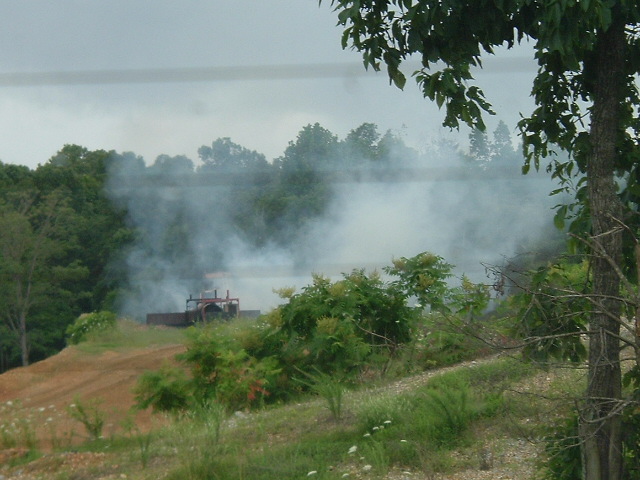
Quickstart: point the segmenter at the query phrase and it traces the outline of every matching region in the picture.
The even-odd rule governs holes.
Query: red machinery
[[[186,312],[198,311],[198,320],[205,321],[218,318],[227,319],[235,318],[239,316],[240,310],[239,298],[231,298],[228,289],[224,298],[218,297],[217,290],[209,290],[201,293],[199,298],[193,298],[191,295],[186,301]],[[213,292],[213,296],[209,295]]]

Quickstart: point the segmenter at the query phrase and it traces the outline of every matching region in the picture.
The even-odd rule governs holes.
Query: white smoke
[[[229,227],[229,216],[233,207],[228,188],[220,185],[206,187],[181,182],[179,174],[172,176],[171,187],[158,183],[141,184],[125,180],[140,177],[140,159],[117,162],[111,174],[110,193],[129,211],[129,220],[141,233],[140,241],[134,244],[126,259],[131,286],[121,297],[122,313],[142,318],[148,312],[184,311],[186,298],[203,290],[216,288],[223,297],[229,289],[231,297],[240,297],[241,309],[258,309],[264,312],[281,302],[273,289],[292,286],[300,288],[310,283],[312,272],[334,277],[356,268],[377,269],[390,264],[393,258],[409,257],[426,250],[437,254],[476,281],[486,281],[483,264],[498,264],[527,245],[534,243],[552,225],[552,207],[558,200],[547,195],[553,188],[551,180],[544,174],[519,175],[519,165],[503,166],[486,171],[471,168],[456,150],[439,150],[437,155],[421,155],[419,159],[389,174],[388,182],[370,178],[358,181],[345,179],[333,183],[333,197],[327,214],[307,227],[291,250],[268,246],[257,249],[245,243]],[[221,279],[206,281],[201,272],[215,269],[220,263],[229,273]],[[183,254],[166,250],[167,239],[174,236],[176,249],[181,249]],[[187,232],[174,231],[176,218],[190,226]]]

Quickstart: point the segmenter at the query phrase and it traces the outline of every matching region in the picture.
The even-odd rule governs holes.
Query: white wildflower
[[[387,420],[382,423],[386,424],[387,424],[387,425],[392,423],[392,422],[391,420]]]
[[[366,465],[364,465],[362,469],[364,471],[370,471],[372,469],[372,465],[368,464]]]
[[[313,470],[314,471],[310,471],[307,475],[308,477],[311,476],[316,475],[317,473],[317,471]]]
[[[350,454],[354,454],[357,450],[357,446],[355,445],[353,445],[353,446],[349,448],[348,453]]]
[[[371,435],[370,433],[366,433],[362,436],[364,437],[367,438],[365,437],[370,437]]]

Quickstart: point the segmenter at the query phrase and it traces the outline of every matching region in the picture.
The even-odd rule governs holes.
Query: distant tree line
[[[414,166],[422,154],[406,146],[399,136],[390,132],[380,134],[375,124],[365,123],[349,132],[343,140],[316,123],[305,126],[280,157],[268,162],[264,155],[239,145],[224,137],[198,149],[199,164],[184,156],[159,155],[153,164],[147,166],[142,158],[134,154],[100,150],[92,151],[78,145],[67,145],[45,163],[34,169],[0,162],[0,360],[0,371],[46,358],[65,347],[65,329],[82,313],[116,309],[119,292],[133,285],[125,260],[134,245],[180,269],[185,277],[225,268],[224,250],[232,237],[258,249],[271,244],[285,250],[294,244],[309,223],[327,214],[333,183],[354,180],[382,181],[399,175],[403,168]],[[471,133],[472,151],[465,156],[454,146],[441,144],[428,155],[466,157],[466,167],[477,171],[487,167],[489,160],[507,162],[517,169],[519,162],[504,127],[500,126],[490,143],[483,134]],[[206,241],[208,254],[203,256],[189,239],[198,222],[219,222],[225,226]],[[158,265],[146,264],[135,273],[153,281]],[[136,202],[125,201],[124,191],[135,196]],[[191,194],[198,202],[181,202]],[[214,186],[214,196],[201,189]],[[168,228],[153,228],[161,222]],[[147,224],[138,220],[146,216]]]

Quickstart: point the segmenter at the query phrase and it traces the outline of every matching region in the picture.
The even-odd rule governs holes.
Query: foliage
[[[640,9],[636,0],[547,2],[513,0],[507,1],[441,2],[437,0],[331,0],[343,28],[342,47],[351,46],[362,53],[365,66],[378,70],[385,63],[390,81],[402,89],[407,79],[401,68],[403,60],[420,57],[422,67],[413,74],[425,97],[445,108],[444,125],[455,129],[461,122],[484,131],[483,112],[493,113],[481,90],[473,81],[472,67],[482,67],[482,52],[491,54],[499,47],[513,48],[525,38],[532,47],[539,67],[531,87],[536,109],[528,116],[524,116],[519,125],[526,157],[524,172],[561,150],[570,154],[569,161],[553,159],[548,170],[562,185],[557,191],[574,195],[575,202],[559,207],[556,223],[561,226],[566,216],[571,216],[570,231],[593,257],[592,298],[599,306],[590,310],[589,365],[591,380],[587,386],[582,433],[586,458],[585,477],[590,480],[621,477],[620,415],[612,409],[620,398],[621,377],[619,343],[621,304],[619,297],[622,272],[633,272],[635,265],[628,233],[637,231],[638,133],[640,129],[640,95],[637,86],[640,63],[633,59],[640,58]]]
[[[529,279],[530,283],[524,291],[512,297],[509,301],[517,310],[518,321],[514,325],[517,335],[525,340],[524,355],[534,360],[543,362],[550,358],[578,362],[585,358],[586,350],[581,337],[586,331],[590,303],[585,294],[591,285],[586,262],[575,263],[561,261],[555,264],[544,266],[531,273]]]
[[[275,387],[280,370],[277,360],[272,357],[255,358],[239,347],[232,338],[221,336],[215,328],[191,329],[188,341],[188,350],[177,357],[189,366],[193,380],[196,398],[199,402],[215,400],[233,409],[241,409],[260,404],[271,394],[270,389]]]
[[[186,376],[180,368],[166,366],[159,371],[146,373],[139,380],[135,390],[137,408],[143,409],[151,407],[156,411],[168,411],[173,412],[201,407],[212,402],[216,402],[234,410],[243,409],[262,404],[276,389],[280,372],[277,360],[269,357],[259,359],[249,355],[232,337],[220,333],[215,326],[200,329],[192,328],[188,333],[188,347],[186,352],[176,357],[190,369],[190,377]]]
[[[484,355],[488,352],[487,344],[479,337],[475,324],[470,324],[457,318],[447,317],[436,313],[426,316],[416,333],[416,339],[407,347],[413,350],[411,363],[420,369],[429,369],[452,364]],[[483,321],[483,327],[488,326]]]
[[[579,436],[578,415],[574,411],[560,423],[548,428],[543,440],[545,458],[541,461],[539,466],[542,478],[550,480],[580,480],[582,476],[582,464],[581,441]],[[638,458],[640,458],[640,441],[638,427],[640,423],[640,416],[634,406],[626,409],[623,418],[623,429],[625,433],[623,437],[623,473],[622,478],[626,480],[640,480],[640,474]]]
[[[85,340],[87,336],[93,333],[102,332],[115,329],[117,325],[116,323],[117,317],[113,312],[103,311],[87,314],[83,314],[78,317],[75,322],[67,327],[66,333],[69,344],[77,344]]]
[[[385,349],[392,352],[401,344],[410,340],[412,325],[416,318],[416,312],[405,304],[406,292],[385,283],[376,272],[368,275],[362,270],[355,270],[350,274],[343,275],[343,279],[333,283],[321,275],[315,275],[312,284],[304,288],[301,293],[290,296],[287,303],[278,307],[280,324],[277,333],[286,343],[284,347],[285,354],[298,368],[308,372],[315,368],[325,373],[357,371],[367,357],[373,353],[373,349]]]
[[[193,388],[182,368],[165,365],[156,371],[146,371],[140,376],[134,389],[136,408],[143,410],[151,407],[154,412],[178,412],[186,409],[190,407],[196,407],[192,405],[193,397]]]
[[[448,264],[440,257],[428,252],[424,252],[409,259],[403,257],[393,261],[393,267],[386,268],[386,272],[391,275],[399,277],[398,283],[406,290],[409,296],[415,296],[424,307],[439,312],[450,312],[449,305],[451,297],[451,292],[446,281],[451,275],[452,265]]]
[[[325,397],[335,418],[341,416],[343,388],[356,381],[364,371],[378,370],[384,372],[395,358],[402,358],[407,350],[414,351],[416,335],[422,335],[427,324],[421,307],[410,307],[406,300],[412,296],[431,302],[447,313],[452,325],[458,321],[466,328],[487,301],[487,291],[464,279],[460,288],[449,287],[443,280],[451,267],[433,255],[425,253],[409,259],[402,259],[402,270],[389,269],[390,274],[403,274],[402,281],[384,281],[378,272],[368,274],[363,270],[355,270],[334,282],[320,275],[315,275],[312,283],[298,293],[286,288],[278,292],[287,301],[253,324],[210,325],[188,330],[187,351],[177,357],[190,369],[190,378],[185,380],[172,370],[145,375],[138,386],[138,403],[141,408],[151,407],[162,410],[183,409],[193,404],[213,400],[234,409],[250,408],[290,397],[309,389]],[[431,348],[439,350],[436,356],[439,362],[455,361],[479,351],[463,335],[452,333],[445,337],[437,321],[432,321],[432,337],[441,339],[437,344],[424,342],[422,355]],[[430,288],[437,283],[437,289],[426,289],[418,282],[430,275],[438,281],[428,283]],[[424,361],[425,368],[434,364]],[[436,313],[425,317],[433,320]],[[456,340],[446,343],[445,338]],[[418,285],[411,282],[417,278]]]
[[[582,477],[582,464],[581,457],[580,440],[578,436],[578,417],[574,415],[567,419],[560,425],[556,425],[547,435],[544,439],[544,449],[546,457],[541,469],[543,473],[543,478],[550,480],[580,480]]]
[[[13,293],[2,301],[6,305],[4,323],[17,333],[18,346],[22,351],[22,359],[17,363],[13,354],[8,366],[45,358],[65,347],[64,334],[66,327],[82,312],[102,309],[119,277],[112,272],[107,276],[107,264],[116,250],[124,245],[130,238],[124,225],[123,213],[112,205],[103,192],[109,153],[102,151],[90,152],[82,147],[67,145],[47,162],[32,171],[27,168],[0,164],[0,221],[6,243],[0,256],[0,292]]]
[[[0,242],[0,298],[4,306],[1,319],[4,324],[18,334],[22,366],[28,365],[30,345],[29,338],[29,328],[31,323],[31,315],[36,306],[45,305],[47,298],[64,297],[66,293],[63,286],[66,278],[76,279],[84,277],[87,271],[75,264],[64,266],[54,264],[67,247],[61,240],[69,214],[64,201],[59,194],[48,195],[39,202],[36,192],[29,191],[9,195],[6,201],[0,198],[0,228],[3,232]]]
[[[626,409],[623,419],[623,449],[623,459],[625,467],[623,478],[630,480],[640,480],[640,409],[636,405]]]
[[[346,388],[342,380],[321,372],[314,374],[303,372],[307,379],[296,379],[300,382],[309,387],[311,391],[322,397],[326,400],[327,406],[334,420],[340,420],[342,417],[343,403],[343,399]]]
[[[420,306],[427,308],[431,311],[446,314],[463,314],[471,318],[479,316],[487,306],[489,301],[489,292],[486,286],[472,283],[468,278],[463,277],[461,287],[451,288],[446,280],[452,276],[451,270],[453,266],[445,262],[443,258],[428,252],[423,252],[411,258],[402,257],[393,261],[393,266],[385,268],[385,272],[400,278],[396,281],[396,286],[406,292],[408,296],[416,297]]]

